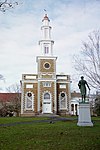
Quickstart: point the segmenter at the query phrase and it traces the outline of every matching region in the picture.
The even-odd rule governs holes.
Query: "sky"
[[[38,44],[39,40],[41,40],[41,32],[42,20],[45,14],[44,9],[46,9],[48,16],[50,20],[50,24],[52,27],[52,38],[54,41],[53,54],[58,57],[57,62],[57,75],[62,73],[67,74],[71,76],[72,84],[72,89],[77,91],[77,80],[79,77],[77,75],[77,72],[75,72],[73,61],[73,55],[76,55],[80,53],[82,45],[82,41],[86,41],[89,34],[95,30],[100,30],[100,0],[17,0],[20,4],[12,9],[8,10],[4,13],[0,12],[0,74],[4,75],[5,81],[0,80],[0,88],[2,88],[1,92],[4,92],[6,88],[16,83],[20,83],[21,78],[23,73],[28,73],[32,74],[37,73],[37,68],[36,57],[41,55],[41,50]],[[76,76],[78,77],[76,80],[75,78]]]

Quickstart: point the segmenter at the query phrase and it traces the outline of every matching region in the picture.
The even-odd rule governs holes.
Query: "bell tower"
[[[42,38],[39,42],[39,44],[41,47],[41,49],[42,55],[47,56],[52,56],[53,54],[53,46],[54,42],[51,38],[51,29],[52,29],[50,25],[49,24],[50,21],[46,13],[42,21],[42,23],[43,23],[41,28],[42,32]]]
[[[54,42],[51,37],[51,29],[52,29],[50,25],[49,26],[50,21],[46,13],[42,21],[41,31],[42,29],[42,37],[40,41],[39,42],[40,47],[41,51],[41,56],[37,56],[37,60],[38,80],[38,112],[41,113],[56,113],[57,109],[56,103],[57,105],[56,98],[56,63],[57,57],[53,56],[53,46]]]

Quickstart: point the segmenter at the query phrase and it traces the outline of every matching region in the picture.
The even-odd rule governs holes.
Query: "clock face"
[[[50,67],[50,63],[46,62],[45,64],[44,62],[44,67],[45,69],[49,69]]]

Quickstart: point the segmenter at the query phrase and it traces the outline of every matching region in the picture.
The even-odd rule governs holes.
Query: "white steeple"
[[[43,56],[52,56],[53,54],[53,46],[54,42],[51,38],[51,26],[49,26],[49,23],[50,21],[47,15],[46,13],[42,21],[43,24],[41,28],[42,32],[42,38],[39,42],[39,44],[41,47],[41,51]]]

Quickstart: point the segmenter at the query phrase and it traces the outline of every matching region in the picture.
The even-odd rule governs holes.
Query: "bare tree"
[[[100,116],[100,93],[98,92],[97,91],[96,96],[94,108],[94,112],[99,116]]]
[[[88,40],[85,42],[83,42],[83,46],[81,51],[81,55],[79,56],[74,56],[74,62],[75,60],[74,64],[75,68],[81,75],[85,75],[87,78],[90,85],[94,88],[98,90],[100,90],[100,32],[98,31],[94,31],[88,35]]]
[[[4,12],[8,9],[13,8],[19,4],[18,2],[14,1],[12,2],[8,0],[0,0],[0,11]]]
[[[12,93],[21,93],[21,89],[19,84],[18,83],[14,83],[16,84],[13,84],[10,86],[6,88],[7,92]]]
[[[15,93],[16,94],[13,99],[13,96],[12,98],[13,110],[18,113],[16,114],[19,115],[21,104],[21,90],[20,85],[16,83],[17,84],[14,84],[10,86],[7,88],[5,89],[10,93]]]

